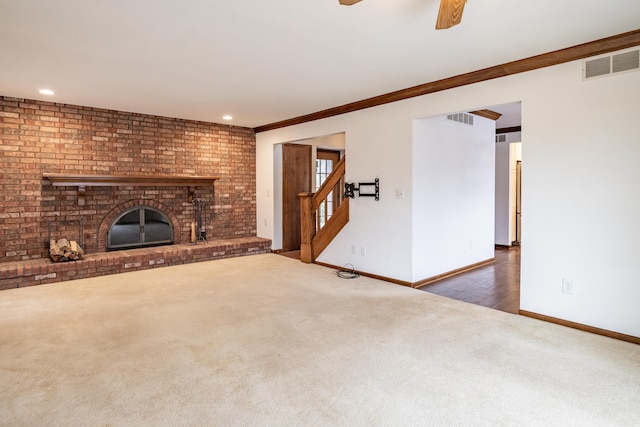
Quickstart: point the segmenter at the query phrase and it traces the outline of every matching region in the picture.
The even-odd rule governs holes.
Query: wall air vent
[[[601,58],[585,61],[584,66],[584,76],[586,79],[605,75],[610,74],[611,70],[610,62],[610,57]]]
[[[473,115],[465,113],[459,113],[455,114],[451,114],[447,115],[447,120],[454,121],[465,124],[474,126],[473,125]]]
[[[612,56],[612,72],[614,73],[627,71],[636,70],[640,69],[640,50],[636,50],[628,52],[615,55]]]
[[[591,59],[585,59],[583,62],[583,78],[587,79],[619,73],[631,71],[636,71],[640,69],[640,52],[639,48],[634,50],[628,51]]]
[[[507,135],[505,134],[500,134],[496,135],[496,143],[499,143],[506,142],[507,138]]]

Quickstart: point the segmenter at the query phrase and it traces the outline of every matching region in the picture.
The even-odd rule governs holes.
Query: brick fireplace
[[[106,254],[106,231],[115,217],[130,205],[149,205],[167,213],[172,222],[175,244],[161,253],[185,252],[173,258],[178,263],[269,251],[270,241],[256,238],[255,167],[255,135],[251,129],[231,126],[40,101],[0,97],[0,131],[2,158],[0,189],[3,209],[0,213],[0,280],[27,268],[42,270],[41,276],[53,275],[48,258],[48,237],[82,240],[88,261],[80,261],[76,264],[102,263],[107,258],[112,261],[117,253]],[[215,185],[194,186],[168,182],[140,185],[127,183],[107,186],[57,186],[44,176],[48,174],[96,176],[181,177],[216,176]],[[210,242],[206,245],[191,245],[191,225],[196,216],[192,197],[203,199]],[[142,261],[120,264],[141,265],[163,259],[162,265],[169,265],[169,257],[158,255],[160,248],[130,249],[124,257],[143,256]],[[55,278],[28,279],[23,284],[17,279],[5,283],[4,288],[39,282],[66,280],[57,273]],[[84,269],[77,267],[56,267],[58,269]],[[152,254],[145,258],[144,250]]]

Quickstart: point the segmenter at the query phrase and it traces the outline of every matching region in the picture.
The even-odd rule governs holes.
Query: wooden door
[[[311,174],[312,146],[308,145],[292,144],[283,144],[283,196],[283,221],[282,250],[286,251],[299,250],[301,237],[300,220],[300,208],[299,193],[311,191],[312,176]]]

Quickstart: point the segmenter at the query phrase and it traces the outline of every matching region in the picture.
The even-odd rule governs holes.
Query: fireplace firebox
[[[124,212],[115,219],[110,226],[107,235],[107,244],[106,248],[108,251],[146,247],[151,246],[168,245],[174,243],[174,232],[172,224],[168,217],[164,213],[159,210],[149,206],[136,206]]]

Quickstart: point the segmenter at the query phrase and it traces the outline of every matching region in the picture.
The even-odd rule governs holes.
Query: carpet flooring
[[[0,292],[0,426],[429,426],[433,425],[604,426],[640,426],[640,346],[454,300],[364,277],[349,280],[338,278],[332,270],[271,254],[266,254],[148,270]]]

